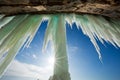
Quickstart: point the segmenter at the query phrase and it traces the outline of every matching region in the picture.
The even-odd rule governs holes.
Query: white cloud
[[[71,53],[75,53],[80,49],[76,46],[68,46],[68,51]]]
[[[31,56],[35,59],[37,59],[37,56],[34,54]]]
[[[5,74],[5,75],[10,76],[15,76],[24,77],[39,78],[41,80],[48,80],[49,76],[51,76],[52,72],[52,67],[50,66],[44,66],[42,67],[30,64],[19,62],[18,60],[14,60],[10,66]]]

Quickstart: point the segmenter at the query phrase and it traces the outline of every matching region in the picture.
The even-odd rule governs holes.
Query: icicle
[[[6,15],[0,15],[0,19],[1,19]]]
[[[2,56],[0,57],[1,58],[3,58],[0,63],[0,76],[2,75],[5,70],[8,66],[9,64],[15,56],[17,52],[18,52],[29,37],[30,37],[30,41],[29,39],[30,43],[33,38],[38,28],[40,23],[42,20],[42,16],[38,15],[29,15],[28,17],[24,19],[23,20],[21,24],[17,25],[17,26],[5,39],[1,44],[0,47],[0,54],[2,54]],[[3,56],[5,53],[6,55],[7,56]],[[18,24],[16,23],[12,22],[14,23],[12,24]],[[23,14],[23,19],[24,17],[25,17]],[[20,18],[19,16],[20,19],[22,16],[22,14]],[[7,28],[9,29],[8,26]],[[7,52],[5,51],[8,50]],[[6,27],[5,25],[4,27]]]
[[[70,26],[72,30],[72,25],[75,21],[76,20],[75,17],[76,19],[75,14],[66,14],[65,18],[64,16],[65,21],[67,21],[70,25]],[[78,28],[78,27],[77,26],[77,28]]]
[[[1,18],[0,21],[0,29],[5,25],[11,21],[15,16],[6,17],[2,17],[5,15],[1,15],[0,18]]]
[[[120,21],[118,20],[119,21],[111,19],[109,21],[105,19],[105,18],[101,16],[85,15],[76,15],[76,20],[75,20],[77,25],[79,25],[79,26],[82,30],[84,34],[88,36],[95,47],[97,52],[98,52],[99,57],[100,61],[102,57],[101,56],[100,49],[96,41],[96,39],[100,40],[100,43],[101,41],[104,45],[104,41],[109,42],[116,47],[118,47],[116,46],[120,47],[120,26],[119,28],[120,24]]]
[[[16,17],[12,20],[10,20],[12,21],[7,24],[1,29],[0,30],[0,34],[3,34],[1,35],[0,36],[0,46],[1,44],[7,36],[9,36],[10,33],[20,24],[21,24],[21,22],[25,19],[27,19],[25,18],[29,15],[17,15],[19,16],[14,16]]]
[[[65,18],[64,20],[65,16],[63,14],[60,14],[56,15],[51,15],[50,18],[50,22],[48,24],[48,28],[47,26],[45,37],[43,46],[43,50],[45,50],[48,42],[51,41],[52,41],[54,49],[56,62],[54,65],[54,75],[50,77],[50,80],[56,80],[56,79],[59,80],[57,79],[62,80],[71,80],[68,78],[70,78],[68,70],[68,63],[67,58],[66,43],[66,33],[65,22]],[[54,77],[55,79],[53,79]],[[65,75],[67,76],[64,76]]]
[[[29,46],[32,41],[37,31],[38,31],[39,27],[37,27],[38,26],[38,24],[41,24],[45,20],[43,18],[45,17],[43,15],[40,17],[41,23],[40,23],[40,21],[33,24],[33,26],[36,26],[36,27],[34,27],[31,30],[30,36],[27,42],[26,42],[26,44],[24,45],[24,49],[26,47],[28,48]],[[37,28],[36,28],[37,27]]]

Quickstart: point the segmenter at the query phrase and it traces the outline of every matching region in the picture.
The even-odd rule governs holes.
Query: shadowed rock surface
[[[12,15],[19,14],[29,13],[32,14],[44,14],[42,13],[46,14],[61,13],[71,13],[84,14],[82,13],[87,14],[94,14],[101,15],[113,18],[120,18],[120,0],[58,0],[60,1],[56,0],[0,0],[0,14]]]

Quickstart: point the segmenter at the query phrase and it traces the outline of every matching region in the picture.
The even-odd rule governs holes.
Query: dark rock
[[[44,14],[42,13],[46,14],[61,13],[69,13],[86,14],[94,14],[101,15],[113,18],[120,18],[120,0],[0,0],[0,14],[12,15],[19,14],[23,14],[27,13],[32,14]]]

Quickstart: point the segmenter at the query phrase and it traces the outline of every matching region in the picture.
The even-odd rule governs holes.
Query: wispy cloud
[[[18,60],[14,60],[5,74],[7,76],[15,76],[24,77],[39,78],[41,80],[46,80],[50,77],[48,76],[51,76],[52,72],[51,74],[52,70],[53,69],[49,66],[44,66],[42,67],[30,64],[19,62]]]
[[[76,46],[68,46],[68,51],[71,53],[75,53],[80,49]]]
[[[37,59],[37,56],[34,54],[31,56],[35,59]]]

